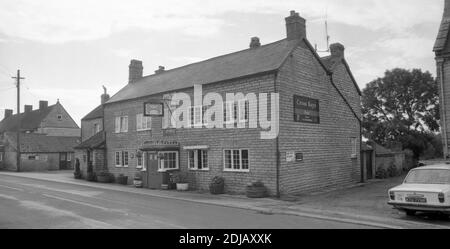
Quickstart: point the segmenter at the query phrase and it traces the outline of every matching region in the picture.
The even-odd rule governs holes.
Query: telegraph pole
[[[20,114],[20,80],[26,78],[21,77],[20,74],[20,70],[17,70],[17,76],[12,78],[17,80],[17,118],[18,122],[17,127],[17,154],[16,158],[17,162],[17,172],[20,172],[21,160],[20,140],[21,121]]]

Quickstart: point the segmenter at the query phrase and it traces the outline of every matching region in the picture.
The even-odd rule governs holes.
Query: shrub
[[[187,173],[183,172],[176,172],[172,174],[172,182],[175,183],[188,183],[188,178]]]
[[[387,178],[387,172],[384,168],[381,168],[377,169],[375,177],[377,179],[383,179]]]
[[[392,165],[388,167],[387,172],[387,176],[390,177],[395,177],[399,175],[399,173],[395,165]]]

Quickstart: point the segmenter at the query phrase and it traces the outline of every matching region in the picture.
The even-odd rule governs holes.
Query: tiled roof
[[[111,98],[107,103],[111,103],[143,97],[160,93],[178,90],[192,87],[196,84],[206,84],[224,81],[238,78],[277,70],[282,64],[288,56],[298,44],[299,40],[288,40],[284,39],[279,41],[256,48],[248,49],[192,64],[145,77],[134,83],[127,85]]]
[[[83,116],[82,121],[85,121],[94,119],[103,118],[103,105],[100,105],[97,107],[89,113],[84,117]]]
[[[439,31],[433,50],[434,52],[438,52],[443,50],[444,49],[447,42],[450,28],[450,19],[443,19],[442,23],[441,23]]]
[[[74,151],[74,147],[80,142],[80,138],[76,137],[62,137],[48,136],[41,134],[20,134],[20,148],[22,153],[50,153],[69,152]],[[15,148],[17,148],[16,143],[16,133],[8,133],[9,141],[11,145]]]
[[[39,109],[26,113],[22,113],[18,115],[16,114],[5,119],[0,122],[0,132],[17,131],[17,124],[20,117],[21,123],[21,130],[34,130],[38,128],[43,120],[53,109],[57,105],[53,105],[43,109]]]
[[[75,149],[92,149],[101,148],[104,144],[106,140],[105,136],[105,132],[100,132],[98,133],[87,140],[76,146]]]

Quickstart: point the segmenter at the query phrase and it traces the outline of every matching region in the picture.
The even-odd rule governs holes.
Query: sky
[[[3,117],[4,109],[16,109],[16,97],[15,82],[12,78],[20,68],[22,76],[21,110],[26,103],[37,109],[40,100],[48,100],[50,105],[55,103],[58,99],[79,125],[81,118],[99,105],[103,84],[111,96],[127,84],[130,59],[143,60],[144,75],[152,74],[161,65],[169,69],[248,48],[251,37],[258,36],[262,45],[286,38],[285,17],[294,9],[307,20],[307,38],[313,44],[317,44],[319,50],[326,50],[325,20],[327,20],[331,43],[340,42],[346,47],[345,56],[361,89],[369,82],[383,75],[386,70],[398,67],[409,69],[417,68],[437,74],[432,50],[442,16],[444,0],[232,0],[33,0],[0,0],[0,121]]]

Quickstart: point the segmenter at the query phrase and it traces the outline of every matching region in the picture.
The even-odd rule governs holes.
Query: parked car
[[[450,214],[450,165],[443,165],[425,166],[411,170],[405,179],[402,185],[390,189],[388,193],[389,197],[389,201],[388,204],[399,210],[404,211],[409,216],[413,216],[419,211],[437,213]]]

